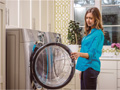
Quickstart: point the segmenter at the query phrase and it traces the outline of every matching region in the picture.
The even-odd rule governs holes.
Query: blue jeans
[[[88,69],[82,72],[81,75],[81,90],[85,90],[89,89],[92,90],[96,90],[97,84],[97,78],[99,74],[99,71],[97,71],[91,68],[88,68]]]

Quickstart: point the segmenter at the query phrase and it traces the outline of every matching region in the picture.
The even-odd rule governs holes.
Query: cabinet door
[[[19,12],[19,8],[18,5],[19,7],[18,3],[19,4],[18,0],[7,0],[6,3],[6,9],[7,19],[7,23],[6,21],[7,26],[16,27],[20,26],[19,25],[19,16],[18,18],[19,14],[18,16]]]
[[[75,76],[76,74],[76,81],[75,79],[76,84],[75,82],[76,88],[76,90],[80,90],[81,86],[81,85],[80,81],[81,83],[80,78],[80,74],[81,72],[77,70],[76,71]]]
[[[54,0],[48,0],[48,24],[47,22],[48,26],[48,31],[53,32],[54,32],[54,26],[55,22],[54,21],[55,17],[54,14],[55,16],[54,7],[55,7],[54,4]]]
[[[40,11],[39,13],[40,9],[39,6],[40,8],[39,0],[32,0],[32,29],[39,30],[40,30],[40,25],[39,27],[40,23],[40,19],[39,17]]]
[[[116,90],[117,88],[117,70],[101,70],[101,71],[98,77],[98,88],[97,86],[98,90],[105,90],[103,89],[108,90]]]
[[[48,4],[47,0],[42,0],[41,3],[41,18],[40,16],[41,20],[41,31],[48,31],[48,13],[47,10],[48,12],[48,7],[47,2]]]
[[[32,17],[31,14],[31,0],[20,0],[20,5],[19,3],[20,9],[20,27],[24,28],[28,28],[29,29],[30,27],[30,30],[32,26],[31,21]]]
[[[5,13],[5,5],[0,3],[0,90],[5,89],[5,76],[6,78],[5,73],[5,59],[6,61],[5,56],[5,45],[6,47],[5,42],[5,17],[4,19],[5,15],[4,17]]]

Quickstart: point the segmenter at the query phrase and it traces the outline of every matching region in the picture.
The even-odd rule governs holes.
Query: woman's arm
[[[75,52],[74,52],[72,53],[71,54],[71,58],[73,59],[77,59],[78,57],[82,57],[88,59],[89,57],[88,53]]]
[[[89,57],[88,53],[80,53],[80,57],[82,57],[88,59]]]

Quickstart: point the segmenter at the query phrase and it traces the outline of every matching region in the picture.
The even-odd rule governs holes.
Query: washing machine
[[[59,89],[63,87],[68,84],[71,80],[74,74],[75,70],[75,61],[70,58],[70,56],[71,50],[65,45],[61,43],[61,38],[60,34],[56,33],[49,32],[45,32],[34,30],[19,28],[10,28],[6,30],[7,42],[6,51],[7,49],[7,58],[6,63],[7,68],[6,73],[7,73],[6,77],[7,79],[6,88],[9,89],[24,89],[28,90],[33,89],[44,89],[42,88],[49,89]]]

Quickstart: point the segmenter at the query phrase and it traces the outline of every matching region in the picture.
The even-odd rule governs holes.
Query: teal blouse
[[[78,58],[76,66],[76,69],[80,71],[84,71],[89,68],[92,68],[97,71],[100,71],[100,67],[101,65],[99,57],[101,56],[102,52],[103,45],[104,41],[104,35],[101,29],[97,30],[99,29],[94,28],[90,31],[92,32],[86,36],[84,36],[81,42],[81,48],[80,52],[83,53],[88,53],[89,57],[88,59],[80,57]]]

